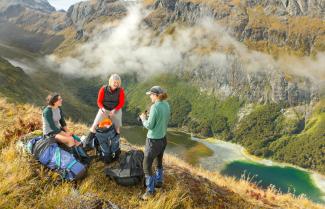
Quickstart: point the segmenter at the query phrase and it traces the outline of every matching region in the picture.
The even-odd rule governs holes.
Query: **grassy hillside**
[[[87,177],[83,180],[75,183],[59,182],[56,174],[49,171],[35,161],[32,157],[21,151],[16,144],[19,138],[27,133],[40,129],[40,109],[29,105],[14,105],[0,98],[0,115],[2,119],[0,125],[0,208],[107,208],[111,202],[122,208],[241,208],[323,208],[303,198],[294,198],[288,194],[284,195],[278,194],[273,189],[262,190],[244,180],[236,181],[232,178],[226,178],[217,173],[194,168],[173,156],[166,155],[164,163],[166,170],[165,186],[157,194],[154,199],[147,202],[138,201],[138,196],[145,190],[141,186],[137,186],[128,188],[119,186],[112,181],[106,178],[103,172],[105,165],[100,162],[93,162],[90,166]],[[86,133],[87,127],[82,124],[76,124],[69,121],[68,125],[78,134]]]
[[[6,60],[0,57],[0,95],[8,98],[11,102],[35,104],[39,106],[45,106],[45,98],[48,93],[53,92],[58,92],[62,94],[64,100],[63,109],[68,117],[72,117],[75,121],[83,121],[88,123],[92,122],[97,110],[97,94],[98,90],[103,83],[100,78],[95,78],[91,79],[87,78],[71,78],[44,68],[44,66],[38,66],[36,62],[34,66],[30,66],[34,72],[27,74],[21,68],[15,67]],[[25,58],[30,59],[26,56]]]
[[[2,95],[9,98],[9,100],[17,102],[22,102],[29,103],[40,104],[40,102],[44,97],[44,91],[42,91],[38,85],[34,83],[33,79],[28,75],[20,68],[12,66],[9,62],[5,60],[0,57],[0,95]]]
[[[0,42],[4,44],[22,49],[34,53],[50,54],[55,48],[59,46],[64,39],[64,37],[60,35],[49,35],[42,33],[37,33],[28,31],[21,28],[14,24],[8,22],[2,21],[0,24]]]

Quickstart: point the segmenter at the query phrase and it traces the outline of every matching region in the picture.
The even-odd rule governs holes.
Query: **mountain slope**
[[[16,106],[0,98],[0,116],[3,120],[0,125],[0,181],[1,185],[0,196],[0,208],[7,208],[93,208],[109,208],[113,203],[120,208],[232,208],[291,208],[323,208],[303,198],[294,198],[290,195],[277,194],[271,189],[264,191],[244,180],[236,181],[231,178],[225,178],[216,173],[192,167],[186,163],[170,155],[165,156],[164,164],[166,169],[165,182],[164,188],[158,192],[154,199],[147,202],[138,201],[139,194],[144,190],[141,186],[131,187],[120,187],[106,177],[103,172],[105,165],[100,162],[93,162],[90,166],[87,177],[83,180],[75,183],[60,183],[56,174],[45,169],[29,156],[22,152],[16,144],[20,136],[40,128],[40,109],[27,105]],[[87,132],[87,127],[82,124],[75,124],[69,121],[68,126],[79,135]],[[123,148],[127,147],[123,141]]]
[[[251,48],[278,56],[285,54],[291,54],[301,56],[315,54],[320,51],[325,51],[325,41],[325,6],[324,2],[313,0],[302,1],[298,0],[279,0],[273,1],[269,0],[257,1],[235,1],[219,0],[215,1],[197,0],[157,0],[155,1],[145,1],[144,4],[151,9],[145,19],[145,24],[160,33],[166,31],[176,23],[180,25],[185,24],[192,25],[199,22],[203,17],[211,17],[220,24],[226,27],[229,32],[238,40],[243,42]],[[82,2],[70,7],[66,17],[67,26],[73,26],[79,31],[83,31],[90,32],[86,26],[95,20],[105,16],[109,20],[123,17],[127,13],[128,2],[97,0],[93,1]]]
[[[56,12],[54,7],[49,4],[47,0],[15,0],[13,1],[5,0],[0,1],[0,43],[21,48],[33,52],[46,53],[50,53],[63,41],[63,37],[59,34],[55,34],[57,31],[60,23],[64,22],[65,13],[61,12]]]
[[[0,57],[0,94],[5,97],[9,98],[9,100],[17,102],[32,103],[40,105],[44,97],[44,91],[42,91],[38,85],[34,83],[33,79],[28,75],[20,68],[12,66],[9,62],[5,60]]]
[[[55,9],[55,8],[49,4],[50,3],[46,0],[27,0],[29,1],[23,0],[4,0],[0,2],[0,10],[1,12],[5,12],[13,9],[13,7],[19,6],[36,10],[43,12],[50,13],[56,10]]]
[[[45,106],[45,97],[51,92],[60,92],[64,100],[63,109],[67,116],[72,118],[77,121],[83,121],[89,123],[91,123],[97,111],[97,106],[96,102],[97,98],[97,91],[103,83],[98,81],[98,78],[93,79],[75,78],[68,78],[61,74],[48,70],[42,69],[37,63],[33,63],[33,65],[28,65],[31,69],[32,72],[25,73],[20,67],[15,67],[6,60],[0,57],[0,95],[7,98],[11,102],[36,104],[37,106]],[[32,62],[36,60],[28,60]]]
[[[224,98],[231,96],[240,97],[250,102],[268,103],[273,102],[278,103],[282,102],[292,106],[308,103],[319,99],[319,93],[323,87],[318,82],[324,80],[325,75],[322,69],[322,53],[319,58],[315,54],[324,51],[323,43],[325,31],[325,24],[322,18],[323,5],[310,0],[308,9],[304,8],[305,13],[290,13],[291,3],[285,4],[280,1],[260,1],[247,1],[243,2],[233,1],[190,1],[174,0],[158,1],[146,1],[146,6],[150,8],[137,27],[142,28],[130,38],[136,49],[132,55],[141,58],[131,60],[139,65],[150,66],[151,60],[146,59],[141,52],[158,48],[175,51],[175,59],[180,56],[178,63],[173,63],[174,57],[164,60],[153,61],[163,66],[161,70],[175,73],[180,77],[184,77],[203,90]],[[87,69],[87,63],[84,59],[92,56],[85,56],[86,52],[78,50],[82,44],[93,46],[95,53],[97,47],[110,38],[110,34],[99,36],[118,27],[121,19],[127,15],[126,9],[129,3],[118,1],[99,1],[83,2],[70,8],[67,18],[75,29],[70,27],[64,30],[65,41],[53,52],[60,58],[71,56],[78,59]],[[128,62],[129,58],[122,55],[126,53],[122,47],[116,49],[122,57],[115,62]],[[111,25],[104,29],[95,27],[111,21]],[[133,69],[127,66],[121,66],[122,70],[139,71],[144,69]],[[94,59],[100,62],[105,59],[94,55]],[[304,58],[298,58],[294,55],[305,56]],[[210,17],[209,21],[204,21],[206,17]],[[97,43],[96,38],[103,41]],[[84,57],[78,56],[80,52]],[[315,7],[319,9],[309,9]],[[267,53],[258,53],[262,51]],[[106,8],[102,10],[98,8]]]

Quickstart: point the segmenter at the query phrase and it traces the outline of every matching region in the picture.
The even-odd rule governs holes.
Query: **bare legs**
[[[79,146],[80,144],[80,142],[76,141],[72,136],[62,131],[60,133],[56,134],[55,139],[59,142],[66,145],[66,146],[70,147]]]

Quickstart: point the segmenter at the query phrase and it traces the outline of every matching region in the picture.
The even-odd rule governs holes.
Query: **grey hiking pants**
[[[108,111],[107,109],[105,114],[99,109],[92,126],[95,129],[98,124],[104,119],[106,118],[110,118],[115,126],[116,127],[121,127],[122,125],[122,109],[119,110],[114,113],[113,117],[109,117],[109,109]]]
[[[153,176],[154,174],[152,168],[153,161],[156,159],[157,163],[157,169],[161,169],[163,168],[162,164],[163,158],[163,156],[167,143],[166,137],[165,137],[161,139],[151,139],[147,138],[146,141],[145,150],[144,155],[143,168],[145,175],[146,176]]]

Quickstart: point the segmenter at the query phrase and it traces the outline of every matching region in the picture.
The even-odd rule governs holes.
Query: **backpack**
[[[109,168],[105,168],[105,174],[111,179],[115,180],[116,183],[123,186],[133,186],[142,183],[144,178],[143,165],[144,154],[143,151],[139,150],[130,150],[124,155],[120,157],[118,168],[113,169]]]
[[[28,141],[27,146],[27,151],[33,155],[39,162],[47,167],[52,170],[56,170],[60,175],[63,179],[71,181],[79,179],[85,176],[86,172],[86,167],[75,158],[71,153],[64,150],[57,144],[53,138],[36,137]]]
[[[105,128],[101,128],[97,127],[96,129],[96,133],[94,138],[87,142],[87,147],[95,148],[97,154],[100,158],[100,159],[106,163],[109,163],[118,158],[121,151],[120,150],[120,135],[116,133],[115,129],[113,125],[109,126],[111,127]]]

